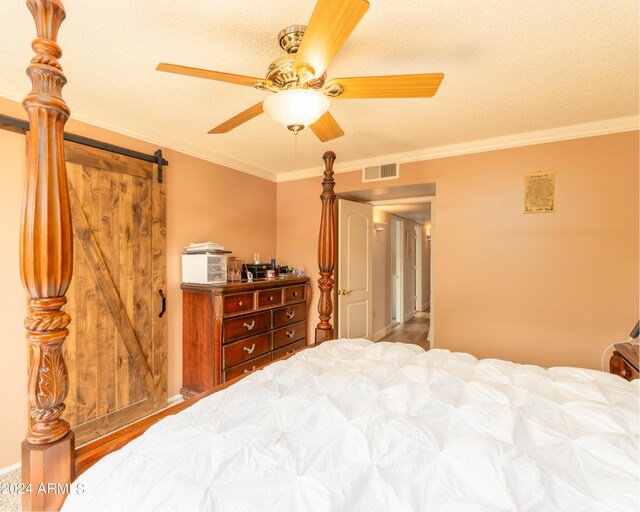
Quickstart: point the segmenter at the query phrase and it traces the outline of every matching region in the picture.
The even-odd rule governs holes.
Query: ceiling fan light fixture
[[[286,127],[292,126],[296,126],[297,131],[318,121],[328,110],[330,106],[330,100],[326,96],[319,92],[306,89],[290,89],[278,92],[268,97],[263,104],[264,111],[277,123]]]

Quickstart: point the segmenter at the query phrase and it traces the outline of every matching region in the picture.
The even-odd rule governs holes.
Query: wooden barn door
[[[70,385],[64,416],[76,433],[76,442],[80,444],[95,438],[148,414],[166,405],[166,315],[159,316],[163,306],[160,290],[166,291],[165,237],[165,184],[158,183],[155,164],[67,142],[65,146],[75,242],[75,265],[66,308],[71,314],[70,334],[64,345]]]

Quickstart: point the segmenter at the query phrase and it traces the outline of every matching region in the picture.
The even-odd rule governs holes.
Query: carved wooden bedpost
[[[335,238],[335,220],[334,207],[336,196],[334,189],[333,166],[336,156],[334,152],[328,151],[323,154],[325,165],[323,184],[323,191],[320,197],[322,201],[322,208],[318,252],[318,258],[320,277],[318,281],[320,292],[318,308],[320,321],[316,328],[316,343],[330,340],[334,338],[334,329],[330,321],[333,308],[332,301],[333,281],[333,272],[335,264],[336,243]]]
[[[60,418],[68,389],[68,376],[62,352],[62,345],[68,333],[69,315],[60,309],[66,304],[65,294],[70,283],[73,265],[73,239],[64,152],[63,129],[70,112],[60,94],[66,81],[58,60],[62,53],[56,41],[59,27],[65,17],[64,7],[60,0],[27,0],[27,5],[35,20],[37,35],[31,46],[36,53],[26,71],[32,82],[32,91],[23,101],[30,125],[27,172],[22,215],[20,253],[22,281],[29,294],[30,313],[24,322],[32,352],[28,391],[33,422],[22,445],[22,476],[24,484],[31,483],[32,492],[23,494],[23,507],[27,510],[59,510],[65,494],[36,492],[40,485],[71,483],[73,475],[74,437],[68,423]]]

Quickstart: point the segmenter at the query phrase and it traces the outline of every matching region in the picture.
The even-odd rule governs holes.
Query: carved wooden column
[[[22,445],[22,477],[25,484],[30,482],[32,492],[23,494],[23,507],[27,510],[58,510],[64,500],[65,494],[35,492],[41,484],[72,482],[73,473],[74,438],[68,423],[60,418],[68,389],[68,376],[62,352],[62,345],[68,333],[69,315],[60,309],[67,303],[65,295],[72,276],[73,258],[73,239],[65,163],[63,136],[64,125],[70,113],[61,95],[66,80],[58,60],[62,53],[56,41],[59,27],[65,17],[64,7],[60,0],[27,0],[27,6],[35,19],[37,38],[31,43],[35,54],[26,72],[32,82],[32,92],[22,101],[30,122],[27,172],[22,215],[20,253],[22,281],[29,294],[30,313],[24,322],[32,352],[28,391],[33,422]]]
[[[322,208],[318,252],[318,258],[320,277],[318,281],[320,292],[318,307],[320,321],[316,328],[316,343],[330,340],[334,338],[334,329],[331,323],[331,315],[333,308],[332,301],[333,281],[333,272],[335,264],[336,245],[335,234],[335,219],[334,208],[336,197],[334,190],[333,165],[336,157],[335,153],[329,151],[324,153],[323,158],[325,165],[323,184],[323,191],[320,197],[322,201]]]

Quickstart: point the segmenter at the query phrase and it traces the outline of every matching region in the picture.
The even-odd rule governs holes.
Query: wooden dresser
[[[307,346],[307,315],[310,296],[309,277],[290,277],[246,282],[211,285],[183,284],[183,386],[180,393],[186,398],[207,390],[239,375],[251,372],[261,365]]]

